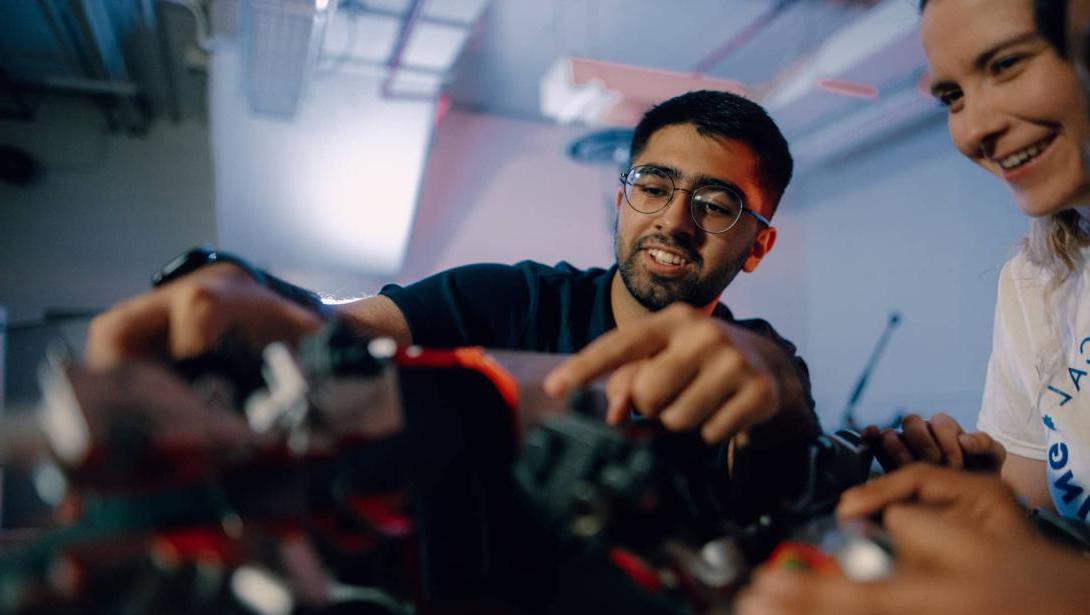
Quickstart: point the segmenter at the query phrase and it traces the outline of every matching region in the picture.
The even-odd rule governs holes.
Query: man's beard
[[[703,261],[695,249],[674,238],[661,234],[642,237],[633,242],[626,255],[622,253],[624,248],[615,227],[615,250],[620,276],[628,292],[644,307],[651,311],[658,311],[675,302],[680,301],[699,308],[705,307],[717,298],[742,268],[746,254],[742,255],[727,267],[703,278]],[[668,278],[657,275],[640,265],[641,246],[653,240],[658,244],[678,250],[695,266],[695,270],[679,278]]]

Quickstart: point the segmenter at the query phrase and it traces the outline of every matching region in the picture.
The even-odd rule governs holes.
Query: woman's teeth
[[[662,264],[675,266],[679,266],[685,264],[687,260],[675,254],[663,250],[653,249],[647,250],[654,260]]]
[[[1045,139],[1037,143],[1003,158],[997,162],[1005,170],[1009,171],[1020,167],[1037,157],[1048,148],[1054,136]]]

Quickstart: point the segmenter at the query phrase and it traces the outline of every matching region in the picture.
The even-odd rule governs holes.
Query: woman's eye
[[[940,104],[945,107],[952,107],[957,101],[961,99],[962,94],[960,90],[950,89],[951,90],[946,90],[936,94],[936,97]]]
[[[989,67],[991,74],[997,76],[1001,75],[1015,68],[1025,60],[1026,56],[1022,55],[1010,55],[998,59],[992,62]]]

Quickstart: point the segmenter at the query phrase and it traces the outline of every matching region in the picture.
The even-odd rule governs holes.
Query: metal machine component
[[[732,597],[771,546],[831,510],[840,491],[864,479],[870,456],[853,433],[824,436],[809,447],[807,487],[797,497],[770,510],[751,525],[738,525],[726,507],[729,484],[721,458],[694,434],[667,433],[648,420],[621,432],[601,423],[602,392],[587,390],[563,407],[527,408],[541,399],[520,390],[503,364],[531,379],[550,359],[507,354],[492,358],[478,349],[402,351],[358,336],[334,323],[308,338],[295,350],[273,344],[260,356],[226,344],[221,355],[182,362],[176,374],[150,364],[132,364],[108,373],[93,373],[64,360],[51,367],[42,433],[70,488],[83,502],[74,521],[0,552],[0,610],[16,612],[43,607],[43,598],[79,608],[127,609],[132,612],[292,612],[301,605],[316,613],[348,601],[379,612],[488,608],[516,612],[605,608],[606,604],[649,612],[727,612]],[[862,542],[841,544],[848,568],[869,561]],[[73,570],[71,582],[57,583],[59,569]]]

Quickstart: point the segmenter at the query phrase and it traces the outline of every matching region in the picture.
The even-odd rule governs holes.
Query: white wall
[[[409,247],[412,252],[400,277],[410,280],[432,272],[467,263],[488,261],[513,262],[528,258],[552,264],[565,259],[580,267],[608,266],[612,258],[612,211],[613,167],[579,165],[565,155],[566,145],[585,131],[542,123],[452,110],[444,117],[436,132],[421,193],[413,240]]]
[[[9,321],[40,317],[42,308],[101,308],[148,288],[150,273],[188,246],[216,241],[211,166],[206,126],[199,123],[156,123],[144,137],[105,134],[100,113],[85,100],[45,97],[33,123],[0,122],[0,142],[21,147],[43,162],[48,172],[39,184],[23,189],[0,183],[0,303],[8,308]]]
[[[1026,219],[1017,211],[1002,184],[955,152],[942,122],[933,122],[893,141],[803,177],[799,184],[804,202],[802,222],[807,237],[805,255],[806,336],[803,347],[811,367],[819,411],[828,426],[833,426],[891,311],[898,310],[904,317],[875,373],[859,407],[865,420],[883,421],[900,409],[930,414],[940,410],[951,411],[965,424],[974,425],[990,348],[996,283],[999,271],[1026,227]]]

